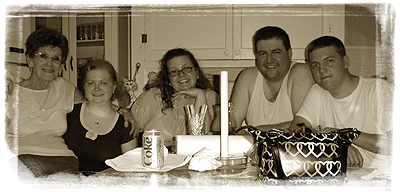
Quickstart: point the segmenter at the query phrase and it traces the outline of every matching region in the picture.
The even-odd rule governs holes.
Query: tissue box
[[[191,155],[200,150],[206,147],[215,151],[220,155],[220,135],[202,135],[198,136],[190,135],[177,135],[176,138],[177,155]],[[229,146],[228,144],[229,151],[229,157],[243,157],[252,146],[254,140],[252,136],[248,135],[229,135]]]

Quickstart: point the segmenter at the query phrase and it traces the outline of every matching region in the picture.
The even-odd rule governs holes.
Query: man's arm
[[[310,122],[304,118],[300,116],[295,116],[292,122],[290,123],[289,130],[292,131],[296,130],[298,128],[297,124],[302,123],[306,126],[304,127],[311,128],[312,128]]]
[[[312,76],[310,69],[308,65],[303,63],[296,63],[292,68],[289,74],[288,81],[288,92],[291,102],[293,116],[295,116],[303,102],[307,93],[309,89],[315,82]]]
[[[362,132],[358,138],[354,141],[354,144],[369,151],[385,155],[391,155],[392,147],[392,139],[393,131],[391,131],[384,134],[372,134],[364,133]]]
[[[391,153],[391,149],[392,131],[391,131],[384,134],[375,134],[361,133],[360,135],[353,143],[358,146],[365,149],[375,153],[385,154],[387,155]],[[307,120],[302,117],[298,116],[295,116],[295,117],[291,124],[290,123],[289,131],[290,129],[292,131],[299,127],[296,125],[299,123],[304,123],[306,127],[316,129],[315,127],[311,127],[311,125]],[[320,133],[328,133],[333,131],[340,130],[337,128],[325,128],[321,130],[317,130],[319,134]]]
[[[230,101],[233,105],[233,112],[235,116],[237,122],[237,126],[240,127],[245,119],[246,115],[249,105],[251,97],[252,91],[258,71],[257,68],[253,67],[251,68],[247,68],[241,71],[235,81],[231,96]]]
[[[268,131],[272,129],[276,129],[284,131],[288,130],[288,126],[289,127],[291,122],[289,121],[281,123],[277,124],[265,125],[254,126],[258,129],[262,131]]]

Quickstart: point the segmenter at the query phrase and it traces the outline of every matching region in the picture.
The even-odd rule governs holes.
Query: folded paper
[[[190,170],[201,171],[199,172],[210,170],[214,170],[221,166],[223,164],[215,158],[219,157],[219,154],[213,150],[212,149],[204,148],[203,149],[195,154],[191,159],[189,163],[188,169]]]
[[[108,166],[112,167],[114,170],[122,172],[166,172],[171,170],[175,168],[183,166],[187,164],[191,158],[191,157],[183,155],[169,154],[167,150],[164,150],[167,154],[164,153],[164,166],[160,168],[151,168],[142,166],[141,153],[141,148],[137,148],[127,152],[115,158],[111,159],[107,159],[105,162]]]

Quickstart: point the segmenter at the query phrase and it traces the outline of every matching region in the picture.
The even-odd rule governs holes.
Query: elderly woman
[[[205,117],[205,135],[210,131],[210,126],[213,115],[212,105],[216,103],[218,96],[215,92],[211,90],[212,86],[201,70],[197,61],[191,53],[185,49],[177,48],[168,51],[160,61],[160,70],[155,81],[145,86],[145,91],[136,101],[132,107],[131,111],[135,122],[134,125],[140,130],[157,129],[163,131],[165,146],[172,146],[172,137],[178,135],[186,135],[186,120],[184,107],[187,105],[194,105],[196,111],[199,111],[200,107],[204,104],[208,106],[208,110]]]
[[[14,84],[12,95],[8,99],[7,104],[8,108],[6,115],[9,121],[9,126],[7,126],[7,138],[10,146],[18,155],[19,160],[27,166],[32,171],[35,176],[44,176],[59,172],[78,173],[78,161],[73,152],[69,150],[62,137],[67,128],[66,114],[73,109],[74,101],[74,97],[78,100],[82,97],[79,91],[75,91],[75,86],[70,82],[63,78],[59,77],[61,73],[69,51],[67,39],[57,31],[45,28],[33,32],[28,38],[26,42],[26,53],[27,63],[31,72],[31,76],[27,79],[22,81],[18,84]]]

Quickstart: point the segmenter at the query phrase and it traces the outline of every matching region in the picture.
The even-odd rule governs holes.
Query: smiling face
[[[89,70],[86,76],[86,80],[83,87],[85,94],[85,96],[89,102],[89,103],[96,104],[101,104],[111,102],[111,98],[116,88],[116,85],[108,71],[105,69],[99,68],[97,69]]]
[[[62,55],[62,50],[58,47],[44,46],[46,47],[40,47],[37,51],[35,56],[33,57],[29,57],[27,58],[28,66],[33,69],[32,70],[31,78],[36,81],[51,81],[55,80],[58,76],[58,74],[62,69],[62,65],[64,64],[54,62],[52,58],[53,57]],[[39,58],[39,54],[46,54],[50,57],[48,59],[40,60]]]
[[[347,56],[341,57],[333,45],[332,46],[316,49],[309,54],[309,58],[311,70],[315,81],[320,86],[324,89],[332,93],[338,91],[345,83],[342,82],[346,80],[346,75],[350,75],[347,69],[349,66],[349,61]]]
[[[196,69],[191,61],[188,56],[182,55],[184,56],[178,56],[171,59],[167,62],[168,71],[169,73],[173,71],[178,71],[188,67],[193,67],[191,71],[187,73],[180,71],[179,75],[174,77],[170,75],[169,74],[169,79],[172,87],[173,87],[175,93],[180,91],[187,90],[187,89],[195,87],[198,77],[198,73]]]
[[[266,80],[271,81],[279,81],[283,79],[289,70],[292,53],[291,48],[287,51],[284,46],[281,39],[273,38],[266,40],[261,40],[256,43],[257,48],[257,52],[255,56],[256,60],[256,65],[259,70]]]

